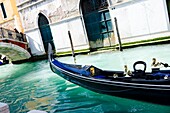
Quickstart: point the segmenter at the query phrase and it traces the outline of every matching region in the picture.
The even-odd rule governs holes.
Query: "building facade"
[[[110,46],[114,44],[114,34],[108,8],[108,4],[106,0],[101,0],[94,2],[97,0],[40,0],[16,0],[18,9],[20,14],[25,32],[27,35],[27,39],[30,45],[31,51],[33,55],[38,55],[45,54],[47,51],[49,41],[53,45],[53,49],[57,52],[71,51],[70,47],[70,42],[69,38],[68,31],[70,31],[75,51],[76,50],[80,50],[85,49],[102,47],[106,46]]]
[[[170,6],[169,0],[16,0],[19,13],[22,19],[22,23],[26,34],[27,34],[27,39],[30,45],[31,51],[33,55],[41,55],[47,53],[48,43],[52,44],[53,48],[57,53],[62,52],[71,51],[70,41],[69,38],[68,31],[70,31],[75,51],[76,50],[89,49],[93,49],[103,47],[112,46],[118,44],[118,40],[117,35],[119,33],[122,42],[130,42],[144,40],[159,37],[170,36],[169,17],[169,4]]]
[[[22,27],[21,21],[16,5],[16,1],[14,0],[0,0],[0,27],[7,28],[5,29],[13,30],[13,32],[15,28],[20,32],[24,32],[24,29]]]

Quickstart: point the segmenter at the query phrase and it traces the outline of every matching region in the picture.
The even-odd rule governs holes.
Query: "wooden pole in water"
[[[119,43],[119,50],[122,51],[123,51],[121,41],[119,31],[118,27],[117,18],[116,17],[114,18],[116,30],[117,31],[117,35]]]
[[[72,51],[72,55],[74,59],[74,63],[76,63],[75,53],[74,52],[74,48],[72,40],[70,31],[68,31],[68,33],[70,41]]]

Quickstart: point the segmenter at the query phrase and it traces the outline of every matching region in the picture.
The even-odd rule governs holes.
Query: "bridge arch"
[[[9,43],[0,42],[0,54],[2,54],[8,57],[12,62],[25,60],[31,58],[31,56],[29,52],[21,47],[20,46]]]

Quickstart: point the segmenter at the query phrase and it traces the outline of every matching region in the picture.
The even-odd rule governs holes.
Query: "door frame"
[[[38,21],[37,19],[38,23],[38,26],[41,38],[44,49],[44,50],[47,54],[48,48],[48,46],[45,46],[46,40],[44,37],[43,39],[42,29],[43,27],[48,27],[49,31],[50,31],[50,35],[51,39],[50,38],[51,42],[53,51],[55,50],[54,41],[53,43],[53,38],[50,26],[50,22],[46,15],[44,15],[41,11],[38,15]],[[39,20],[42,15],[46,20],[45,19],[46,23],[41,25],[40,20]],[[47,40],[47,41],[48,41],[49,40]],[[42,27],[42,28],[41,28],[41,27]]]

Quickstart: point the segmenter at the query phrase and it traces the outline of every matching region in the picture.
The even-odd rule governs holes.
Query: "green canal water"
[[[115,97],[96,93],[83,88],[69,82],[58,76],[51,71],[47,60],[40,61],[31,63],[26,63],[18,65],[11,65],[13,64],[5,65],[0,67],[0,102],[8,103],[11,113],[25,113],[29,111],[34,109],[47,111],[49,113],[170,113],[170,106],[166,106],[154,104],[133,100]],[[140,47],[129,49],[127,49],[122,52],[116,51],[117,52],[109,51],[100,53],[85,55],[76,55],[77,64],[90,64],[94,65],[103,69],[112,70],[123,70],[123,65],[127,64],[130,70],[133,70],[133,64],[135,61],[142,60],[147,63],[147,71],[150,71],[150,64],[153,57],[157,58],[159,61],[164,62],[170,63],[170,44],[162,45]],[[61,61],[69,63],[73,63],[73,58],[71,56],[67,57],[57,58]]]

